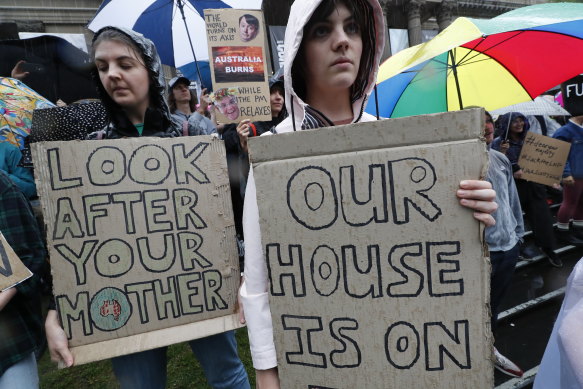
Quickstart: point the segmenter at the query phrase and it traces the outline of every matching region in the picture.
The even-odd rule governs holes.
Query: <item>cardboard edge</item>
[[[474,139],[483,139],[484,108],[473,108],[465,110],[421,115],[409,117],[393,118],[306,130],[280,133],[277,137],[267,136],[253,137],[249,139],[249,157],[252,164],[260,163],[269,161],[337,154],[345,151],[345,144],[350,144],[350,151],[361,151],[394,147],[433,144],[455,141]],[[405,127],[412,118],[416,119],[423,131],[413,134],[407,132]],[[361,132],[363,130],[369,133],[374,142],[363,142]],[[438,138],[427,139],[424,134],[439,134]],[[323,137],[329,140],[324,144],[319,142]],[[343,144],[331,140],[335,139],[343,139]],[[452,123],[460,125],[453,130]]]
[[[240,324],[237,313],[232,314],[189,324],[166,328],[149,332],[100,342],[76,347],[70,349],[74,358],[74,366],[85,364],[111,358],[117,356],[130,354],[153,349],[187,341],[198,339],[244,327],[246,325]],[[57,368],[61,369],[66,366],[60,361]]]

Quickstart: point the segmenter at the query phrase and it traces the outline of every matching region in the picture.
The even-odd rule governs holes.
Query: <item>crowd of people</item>
[[[105,128],[89,135],[88,140],[117,139],[132,137],[171,137],[209,135],[220,137],[225,143],[239,251],[244,276],[240,290],[244,315],[241,320],[246,321],[258,388],[279,388],[277,364],[268,296],[268,276],[262,246],[255,181],[248,157],[248,138],[369,121],[379,120],[363,111],[373,89],[383,49],[385,29],[382,10],[378,0],[296,0],[291,8],[285,41],[286,57],[283,74],[277,74],[269,80],[272,120],[259,122],[239,117],[236,95],[226,88],[209,94],[205,89],[198,97],[190,87],[191,81],[184,77],[176,77],[165,83],[155,45],[140,34],[119,27],[105,27],[95,34],[92,45],[92,58],[100,99],[107,112],[109,122]],[[520,112],[501,115],[495,122],[487,112],[483,134],[490,148],[487,180],[463,180],[455,194],[461,205],[474,211],[474,217],[485,225],[492,266],[491,285],[491,327],[494,334],[499,306],[508,288],[520,253],[524,234],[523,211],[533,231],[536,243],[555,267],[563,266],[556,253],[556,241],[544,186],[523,179],[518,159],[530,122]],[[20,152],[15,148],[8,149],[0,142],[0,230],[21,259],[36,276],[0,294],[0,389],[39,387],[34,351],[41,345],[42,329],[39,278],[46,273],[46,250],[28,200],[36,194],[31,171],[19,166]],[[558,234],[562,240],[583,245],[583,131],[583,117],[575,117],[552,135],[573,144],[563,181],[564,200],[558,215]],[[188,342],[202,366],[210,385],[215,388],[249,388],[248,376],[238,356],[234,333],[231,331]],[[122,388],[163,388],[166,384],[166,351],[164,347],[111,359],[113,370]],[[75,363],[52,298],[44,327],[51,358],[70,366]],[[260,29],[257,20],[246,15],[239,20],[242,39],[252,40]],[[509,375],[522,376],[522,370],[494,349],[496,367]],[[217,122],[215,109],[238,123],[226,124]]]

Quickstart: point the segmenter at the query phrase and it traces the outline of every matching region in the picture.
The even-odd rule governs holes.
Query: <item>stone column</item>
[[[407,15],[408,25],[409,45],[412,46],[422,43],[421,20],[421,10],[426,0],[409,0],[405,7]]]
[[[436,17],[440,32],[450,25],[454,19],[455,2],[451,0],[442,0],[441,4],[438,6],[437,11]]]

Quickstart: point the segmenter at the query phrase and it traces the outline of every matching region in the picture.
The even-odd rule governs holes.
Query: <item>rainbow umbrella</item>
[[[18,147],[23,148],[24,144],[24,138],[30,134],[33,110],[37,109],[54,107],[55,105],[18,80],[6,77],[0,77],[0,142],[8,142]]]
[[[375,94],[378,94],[379,115],[383,117],[398,117],[458,110],[468,106],[482,106],[489,110],[493,110],[533,99],[545,91],[583,72],[583,4],[571,3],[547,3],[517,9],[488,20],[475,20],[461,17],[430,41],[404,50],[387,59],[380,67],[377,80],[377,91],[371,96],[366,111],[376,116]]]

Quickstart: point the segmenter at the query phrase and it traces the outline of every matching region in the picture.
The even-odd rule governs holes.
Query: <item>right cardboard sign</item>
[[[250,152],[257,189],[262,241],[270,282],[268,287],[281,388],[489,388],[493,387],[492,346],[488,310],[490,274],[482,238],[483,229],[468,210],[459,205],[455,194],[461,180],[483,178],[487,164],[486,145],[478,138],[484,125],[481,110],[466,111],[388,120],[256,138],[250,141]]]

